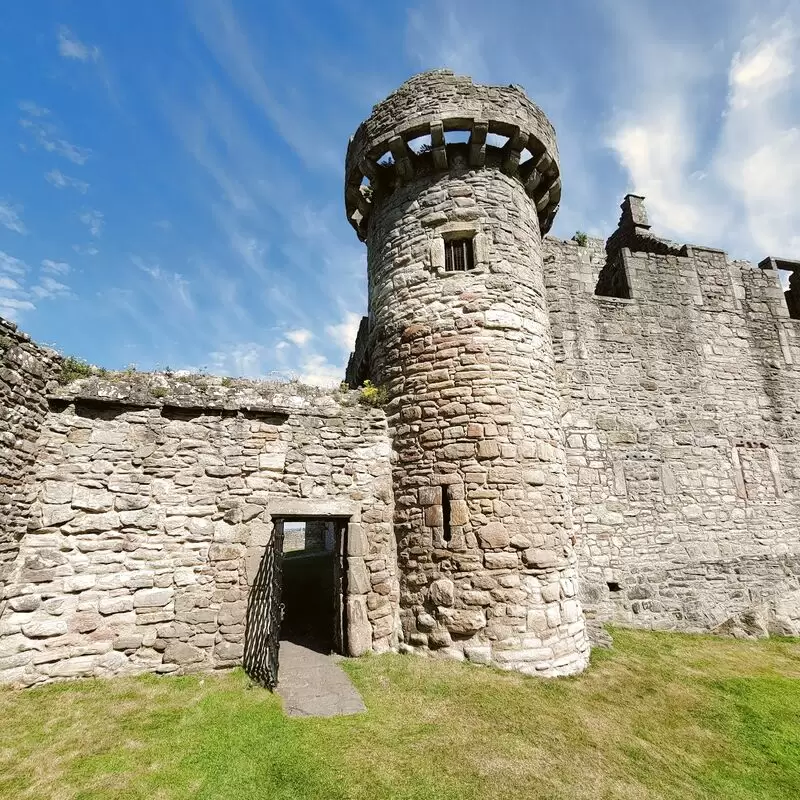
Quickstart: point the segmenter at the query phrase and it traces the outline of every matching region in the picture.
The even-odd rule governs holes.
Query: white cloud
[[[5,276],[0,276],[0,290],[7,291],[11,291],[20,290],[21,288],[20,284],[15,280],[9,277]]]
[[[736,109],[746,108],[752,101],[765,99],[765,93],[778,86],[793,74],[795,68],[791,58],[791,50],[795,36],[790,28],[783,28],[775,32],[775,37],[760,41],[756,39],[750,43],[744,42],[741,50],[737,52],[732,61],[729,78],[731,89],[730,105]]]
[[[0,296],[0,317],[13,322],[19,322],[23,312],[35,310],[35,306],[31,301],[5,296]]]
[[[45,174],[46,180],[59,189],[64,188],[73,188],[82,194],[86,193],[90,185],[86,182],[66,175],[56,168]]]
[[[47,116],[51,113],[49,109],[42,107],[31,101],[23,101],[18,104],[19,109],[30,116],[35,117],[42,117]]]
[[[92,245],[83,246],[79,245],[73,245],[73,250],[80,255],[96,256],[99,252],[98,248]]]
[[[28,292],[25,290],[23,282],[28,271],[28,265],[23,261],[4,252],[0,251],[0,289],[3,293],[0,297],[0,316],[14,322],[19,322],[23,312],[34,310],[35,306],[30,300]]]
[[[91,236],[98,238],[101,236],[104,223],[104,215],[102,212],[95,210],[92,210],[81,213],[79,216],[80,221],[87,226],[88,229]]]
[[[233,81],[248,93],[253,102],[263,113],[274,129],[304,162],[311,169],[326,168],[337,172],[341,169],[342,155],[339,149],[326,143],[328,137],[320,137],[317,132],[325,122],[320,118],[319,103],[311,104],[305,109],[301,108],[295,92],[279,92],[285,81],[279,79],[269,80],[268,63],[261,54],[261,45],[257,42],[254,47],[247,26],[241,24],[230,0],[214,0],[214,2],[198,2],[191,5],[196,27],[214,56]]]
[[[46,272],[53,274],[59,274],[64,275],[70,273],[70,265],[66,262],[56,261],[49,259],[44,259],[41,263],[43,273]]]
[[[313,386],[326,387],[337,386],[344,378],[344,372],[342,368],[329,362],[322,354],[312,354],[301,363],[297,377],[302,382]]]
[[[170,304],[176,301],[187,310],[194,311],[195,307],[191,292],[191,283],[180,273],[163,269],[157,261],[148,262],[142,257],[135,255],[131,255],[131,261],[135,266],[148,275],[159,285],[159,295],[169,297]]]
[[[155,222],[154,225],[161,230],[166,232],[172,229],[172,224],[169,220],[163,219]]]
[[[27,272],[28,268],[27,264],[22,260],[12,256],[5,252],[0,251],[0,271],[10,274],[21,276]]]
[[[87,45],[82,42],[65,26],[59,27],[58,44],[59,54],[63,57],[78,60],[84,62],[97,62],[101,56],[101,51],[97,46]]]
[[[313,334],[308,329],[296,329],[298,330],[293,330],[286,333],[286,339],[299,347],[303,347],[313,338]]]
[[[49,110],[40,107],[30,102],[19,103],[20,108],[27,116],[19,120],[20,126],[27,131],[36,143],[46,151],[59,155],[78,165],[82,165],[88,160],[92,150],[75,145],[60,136],[58,125],[48,119],[51,115]]]
[[[326,327],[326,332],[331,338],[341,349],[344,353],[350,353],[353,349],[360,324],[362,315],[352,312],[347,312],[342,322],[336,325],[330,325]]]
[[[70,294],[69,288],[64,284],[49,276],[43,276],[40,280],[38,284],[33,286],[30,291],[37,299],[50,299],[61,296],[66,296]]]
[[[27,229],[18,212],[18,206],[13,206],[6,202],[0,202],[0,224],[12,231],[23,235],[27,233]]]
[[[736,13],[722,19],[730,28],[728,40],[739,43],[734,48],[710,47],[701,39],[679,38],[641,15],[635,28],[622,30],[633,46],[613,49],[622,54],[628,100],[617,106],[608,142],[630,178],[629,189],[645,195],[655,230],[679,240],[724,247],[734,256],[759,260],[766,255],[789,255],[800,251],[800,207],[795,199],[800,195],[800,83],[795,64],[800,13],[764,22],[763,16],[742,26]],[[712,94],[723,80],[729,85],[727,98]],[[716,116],[708,112],[715,102],[723,111]]]

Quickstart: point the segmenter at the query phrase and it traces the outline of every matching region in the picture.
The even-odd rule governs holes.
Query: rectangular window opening
[[[445,271],[449,272],[466,271],[474,269],[474,250],[472,238],[459,238],[457,239],[445,240]]]

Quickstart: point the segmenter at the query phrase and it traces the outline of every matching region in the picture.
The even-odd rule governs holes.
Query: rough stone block
[[[471,635],[481,630],[485,627],[487,622],[485,612],[481,609],[475,608],[465,609],[439,608],[439,618],[451,634],[463,636]]]
[[[484,556],[484,564],[487,569],[517,569],[519,565],[519,560],[516,553],[502,552],[487,552]]]
[[[22,633],[29,638],[46,638],[63,635],[69,632],[67,622],[61,619],[46,618],[31,621],[22,625]]]
[[[164,662],[174,664],[181,666],[193,664],[201,662],[206,659],[206,654],[203,650],[183,642],[173,642],[166,647],[163,658]]]
[[[347,642],[350,656],[355,657],[363,656],[372,649],[372,626],[368,618],[365,596],[348,596],[347,601]]]
[[[363,558],[355,557],[347,557],[348,566],[347,587],[349,594],[358,595],[367,594],[371,589],[371,579]]]
[[[455,598],[455,587],[453,583],[450,579],[443,578],[435,581],[431,584],[429,591],[429,595],[432,602],[438,606],[452,606]]]
[[[98,603],[98,611],[104,615],[110,615],[132,611],[134,607],[134,598],[129,595],[116,596],[101,598]]]
[[[555,551],[547,549],[532,548],[523,552],[523,560],[526,566],[538,569],[550,569],[555,567],[557,563],[557,557]]]
[[[141,589],[135,592],[133,598],[133,604],[135,608],[162,607],[166,606],[173,598],[174,594],[174,589]]]
[[[491,522],[479,529],[478,536],[482,548],[487,549],[500,549],[509,545],[510,538],[503,524],[499,522]]]
[[[88,511],[98,512],[109,511],[112,507],[114,498],[111,493],[103,489],[94,489],[81,486],[75,486],[72,497],[72,506],[75,508]]]

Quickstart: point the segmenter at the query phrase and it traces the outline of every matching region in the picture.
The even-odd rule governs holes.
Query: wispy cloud
[[[18,105],[25,115],[19,121],[20,126],[26,130],[36,144],[46,151],[61,156],[78,165],[83,165],[91,155],[91,150],[72,144],[61,136],[59,127],[52,119],[52,114],[49,109],[38,106],[31,102],[23,102]]]
[[[46,108],[42,107],[31,101],[22,101],[18,103],[18,108],[26,114],[32,117],[45,117],[50,115],[50,110]]]
[[[73,177],[67,176],[58,169],[54,169],[44,175],[46,180],[57,188],[72,188],[84,195],[89,190],[89,184],[86,182]]]
[[[63,25],[59,27],[58,38],[58,46],[59,54],[63,57],[71,59],[75,59],[84,62],[97,62],[101,56],[101,52],[98,46],[92,45],[88,45],[80,41],[68,27]]]
[[[319,133],[325,122],[314,114],[314,103],[304,107],[298,97],[288,92],[281,92],[282,81],[269,81],[268,76],[271,71],[267,62],[259,54],[264,45],[260,42],[255,48],[246,28],[241,23],[230,0],[201,0],[191,6],[197,28],[221,66],[228,74],[248,95],[269,121],[274,129],[302,161],[312,170],[322,168],[341,171],[342,152],[328,143],[328,137]]]
[[[14,206],[7,202],[0,201],[0,224],[12,231],[23,235],[27,233],[27,229],[19,214],[20,206]]]
[[[93,245],[89,244],[84,246],[76,244],[71,247],[76,253],[80,255],[95,256],[99,253],[99,249]]]
[[[96,210],[90,210],[81,213],[79,216],[80,221],[87,227],[91,236],[98,238],[102,235],[102,231],[105,223],[103,213]]]
[[[70,265],[66,262],[60,261],[56,261],[49,259],[44,259],[41,263],[42,271],[46,273],[62,275],[68,274],[71,270]]]
[[[191,295],[191,283],[183,274],[177,272],[163,269],[157,261],[149,261],[137,255],[131,255],[131,261],[136,267],[149,276],[159,285],[159,291],[167,294],[170,298],[170,302],[176,302],[188,309],[194,311],[195,305]]]
[[[406,48],[420,69],[447,67],[457,72],[482,77],[490,71],[485,56],[486,48],[484,36],[488,26],[474,24],[474,15],[463,13],[462,5],[457,8],[448,3],[434,2],[408,11],[406,38]]]
[[[30,291],[33,296],[38,299],[49,299],[67,296],[71,293],[68,286],[47,275],[41,277],[38,283],[31,287]]]
[[[13,275],[20,276],[24,275],[27,271],[28,267],[26,263],[20,259],[12,256],[6,252],[0,251],[0,272]]]
[[[52,299],[71,295],[69,287],[49,275],[43,274],[36,280],[30,281],[31,270],[25,262],[5,252],[0,251],[0,316],[18,323],[25,312],[35,311],[36,307],[35,301]]]

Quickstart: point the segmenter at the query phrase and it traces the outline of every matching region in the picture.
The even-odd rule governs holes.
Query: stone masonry
[[[26,686],[68,677],[200,671],[242,664],[248,604],[278,519],[344,523],[342,596],[345,655],[395,651],[466,660],[541,675],[571,674],[586,667],[590,640],[604,623],[739,635],[800,634],[800,263],[768,256],[756,268],[711,248],[671,243],[653,233],[642,197],[626,196],[619,225],[607,240],[563,241],[547,235],[561,196],[559,159],[553,127],[519,87],[482,87],[444,70],[415,76],[375,108],[351,140],[344,174],[347,217],[368,249],[369,304],[347,370],[348,387],[326,391],[297,384],[158,374],[100,373],[62,386],[60,357],[0,320],[0,681]],[[358,388],[368,378],[386,394],[383,408],[372,408]]]

